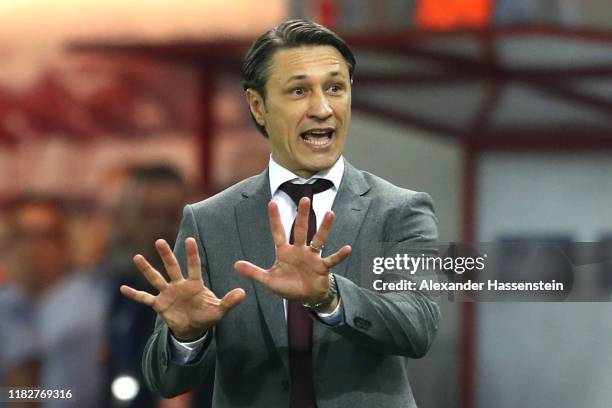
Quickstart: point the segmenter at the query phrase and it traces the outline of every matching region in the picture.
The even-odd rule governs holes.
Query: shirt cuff
[[[202,349],[208,334],[208,330],[201,338],[192,342],[182,342],[178,340],[170,333],[171,343],[171,356],[172,360],[178,363],[183,364],[187,364],[193,361],[198,354]]]
[[[325,313],[317,312],[318,317],[327,325],[331,326],[335,326],[339,324],[343,321],[344,317],[344,307],[343,309],[341,298],[340,298],[336,307],[331,313]]]

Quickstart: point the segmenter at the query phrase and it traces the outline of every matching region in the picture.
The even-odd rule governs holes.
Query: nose
[[[313,92],[310,100],[308,114],[309,117],[314,118],[321,120],[328,119],[333,113],[332,108],[326,96],[323,92]]]

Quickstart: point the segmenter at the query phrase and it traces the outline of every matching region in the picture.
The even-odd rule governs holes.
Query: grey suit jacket
[[[438,327],[439,309],[429,296],[420,292],[379,293],[372,289],[372,259],[369,255],[382,241],[400,244],[437,241],[437,231],[431,198],[426,194],[399,188],[371,174],[357,170],[347,162],[341,184],[332,208],[337,217],[322,256],[332,253],[348,243],[354,248],[351,256],[333,269],[344,309],[344,322],[334,327],[327,326],[314,316],[313,339],[313,379],[318,408],[346,407],[389,408],[416,406],[408,380],[408,358],[422,357],[430,346]],[[267,169],[262,174],[249,178],[202,202],[186,206],[175,250],[178,259],[185,271],[184,238],[194,236],[200,249],[205,282],[219,298],[235,287],[245,288],[248,297],[214,327],[207,337],[205,348],[192,364],[179,364],[171,358],[168,327],[159,319],[143,355],[143,370],[149,387],[168,398],[180,394],[208,378],[214,388],[213,407],[288,407],[290,391],[287,330],[282,299],[258,283],[241,277],[233,268],[235,261],[243,259],[263,267],[271,267],[276,257],[267,214],[267,205],[271,198]]]

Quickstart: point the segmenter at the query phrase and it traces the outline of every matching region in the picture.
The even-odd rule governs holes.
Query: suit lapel
[[[345,161],[345,168],[341,184],[333,204],[332,209],[336,216],[328,239],[322,254],[325,257],[339,250],[342,246],[347,245],[353,246],[370,205],[371,199],[363,195],[369,190],[369,186],[361,174],[351,165]],[[347,270],[348,260],[333,268],[334,273],[344,276],[347,274]]]
[[[236,208],[236,218],[242,250],[246,260],[264,268],[268,268],[275,262],[275,249],[267,213],[267,205],[271,199],[268,170],[254,178],[253,183],[249,184],[242,193],[245,198]],[[268,327],[269,332],[285,366],[288,370],[288,342],[287,329],[283,299],[258,282],[252,280],[255,294],[262,315]]]
[[[354,245],[372,200],[364,195],[371,189],[363,175],[345,160],[345,168],[341,184],[333,204],[332,209],[336,215],[329,237],[322,254],[325,257],[337,251],[344,245]],[[330,330],[316,320],[313,329],[313,361],[316,368],[316,360],[321,348],[322,340],[330,334]],[[343,276],[348,276],[352,273],[348,268],[350,257],[333,269],[333,273]]]

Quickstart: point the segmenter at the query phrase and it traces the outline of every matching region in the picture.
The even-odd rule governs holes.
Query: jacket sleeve
[[[193,361],[186,364],[180,364],[172,358],[170,332],[168,327],[158,315],[153,333],[146,344],[142,359],[142,368],[145,380],[149,388],[154,392],[164,397],[169,398],[179,395],[202,383],[208,384],[212,389],[214,382],[214,378],[216,350],[214,337],[214,327],[209,331],[203,347],[199,354]],[[202,271],[205,283],[209,282],[206,265],[206,252],[200,237],[191,206],[187,205],[184,209],[183,216],[175,246],[174,252],[184,274],[186,274],[185,238],[192,237],[196,239],[202,263]]]
[[[329,327],[333,331],[365,348],[377,353],[407,356],[417,358],[424,356],[430,347],[437,331],[440,317],[439,307],[428,294],[418,290],[383,293],[376,291],[371,287],[361,287],[351,279],[336,275],[338,289],[344,308],[344,322],[338,325]],[[387,249],[382,256],[408,253],[418,257],[428,250],[428,255],[437,255],[437,227],[431,198],[426,193],[412,193],[410,198],[387,223]],[[372,275],[372,270],[362,272]],[[370,277],[361,281],[372,281]],[[418,278],[419,272],[412,277]],[[420,248],[415,253],[415,247]]]

